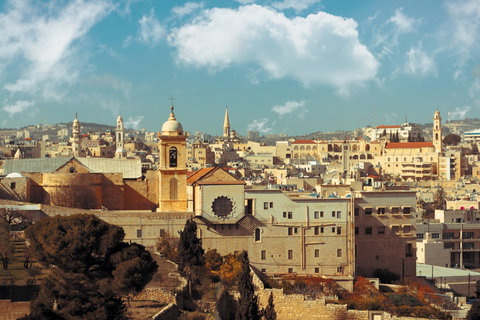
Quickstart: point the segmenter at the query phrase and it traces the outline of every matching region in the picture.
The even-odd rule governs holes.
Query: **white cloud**
[[[454,120],[460,120],[465,119],[468,112],[469,110],[470,112],[471,108],[470,106],[466,106],[462,107],[457,107],[456,106],[455,111],[450,112],[451,119]]]
[[[140,123],[144,118],[144,116],[137,116],[135,117],[129,117],[127,121],[125,121],[125,127],[127,128],[138,129],[138,126]]]
[[[438,78],[437,68],[433,59],[423,50],[421,42],[417,48],[411,48],[407,53],[407,58],[404,69],[404,72],[409,75],[420,77],[426,76],[430,74]]]
[[[205,6],[203,2],[198,3],[194,2],[188,2],[181,6],[176,6],[172,8],[172,12],[176,14],[179,18],[181,18],[186,15],[188,15],[196,11],[196,10],[201,9]]]
[[[281,119],[284,115],[296,112],[297,116],[300,117],[304,117],[305,113],[309,110],[304,109],[305,103],[307,103],[303,100],[304,101],[288,101],[283,105],[276,105],[272,107],[271,111],[276,112],[279,116]]]
[[[273,122],[271,127],[270,127],[266,124],[270,121],[269,120],[268,118],[263,118],[259,119],[254,119],[251,124],[248,124],[247,129],[247,131],[258,131],[261,133],[267,133],[272,131],[274,123]]]
[[[234,0],[237,2],[242,4],[243,5],[254,3],[255,3],[255,0]]]
[[[415,27],[422,21],[420,19],[410,18],[412,17],[407,17],[403,12],[403,8],[400,8],[396,9],[395,14],[387,21],[395,25],[396,31],[399,33],[409,33],[415,31]]]
[[[11,117],[17,113],[21,113],[33,106],[35,105],[35,102],[33,101],[18,100],[13,104],[6,104],[5,100],[4,103],[3,110],[10,114],[8,115]]]
[[[190,23],[172,30],[168,38],[171,45],[177,48],[177,62],[207,68],[211,71],[216,72],[234,65],[249,64],[253,63],[257,65],[273,79],[279,79],[287,77],[294,78],[306,86],[325,85],[334,87],[341,93],[348,94],[351,87],[364,84],[374,79],[379,67],[378,61],[358,39],[357,24],[354,20],[331,15],[324,12],[290,19],[281,13],[269,8],[256,5],[249,5],[234,9],[215,8],[206,10]]]
[[[294,11],[299,12],[308,8],[313,4],[320,2],[320,0],[282,0],[284,1],[277,2],[273,2],[272,1],[271,6],[276,9],[282,11],[282,10],[291,9],[296,10]]]
[[[111,12],[115,7],[110,1],[96,1],[80,0],[69,2],[64,6],[45,4],[26,0],[10,1],[5,6],[5,13],[0,15],[0,71],[10,65],[18,65],[18,79],[2,87],[12,93],[19,92],[33,94],[45,84],[52,86],[52,83],[62,84],[75,82],[85,63],[88,52],[79,53],[79,40],[101,19]]]
[[[154,14],[154,9],[152,8],[149,15],[144,15],[139,21],[140,26],[139,35],[139,40],[144,43],[152,44],[156,44],[162,40],[166,34],[166,30],[165,29],[156,18]]]

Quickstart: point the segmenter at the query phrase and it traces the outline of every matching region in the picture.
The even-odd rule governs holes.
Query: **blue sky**
[[[453,119],[480,117],[480,1],[453,0],[391,1],[377,0],[355,1],[324,0],[226,1],[144,1],[138,0],[110,1],[106,0],[44,1],[13,0],[0,2],[0,127],[17,127],[42,123],[46,112],[47,124],[72,121],[77,111],[80,122],[94,122],[114,125],[120,111],[128,127],[157,132],[168,117],[172,96],[176,115],[186,131],[221,134],[225,109],[228,104],[231,127],[244,136],[248,130],[258,130],[262,133],[298,135],[318,131],[348,130],[376,124],[401,124],[407,115],[409,122],[422,123],[431,122],[435,109],[439,109],[445,122],[449,110]]]

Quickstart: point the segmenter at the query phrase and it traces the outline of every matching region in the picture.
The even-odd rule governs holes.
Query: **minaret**
[[[230,136],[230,126],[228,114],[228,107],[227,105],[226,109],[224,125],[223,132],[223,137],[224,137],[228,139]]]
[[[439,153],[442,151],[442,137],[441,118],[440,113],[437,109],[434,115],[433,122],[433,144],[435,148],[435,151]]]
[[[78,113],[76,113],[76,117],[74,121],[73,120],[72,131],[72,136],[70,140],[72,146],[73,156],[76,157],[80,156],[81,140],[80,125],[78,119]]]
[[[116,138],[116,149],[123,149],[124,147],[124,128],[123,119],[120,114],[117,119]]]

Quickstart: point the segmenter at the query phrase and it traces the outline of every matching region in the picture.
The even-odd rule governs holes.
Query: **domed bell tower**
[[[438,153],[442,152],[442,135],[441,118],[440,113],[437,109],[434,115],[433,122],[433,144],[435,148],[435,151]]]
[[[187,212],[187,207],[186,181],[187,176],[186,157],[186,135],[183,131],[183,127],[176,119],[173,110],[173,106],[171,106],[171,113],[169,119],[163,124],[161,133],[158,134],[159,144],[159,198],[159,205],[157,211],[162,212]]]

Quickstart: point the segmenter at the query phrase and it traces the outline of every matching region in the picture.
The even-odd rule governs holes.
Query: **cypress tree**
[[[205,264],[204,251],[202,247],[202,242],[197,235],[197,226],[193,218],[187,220],[183,231],[179,231],[180,239],[178,246],[178,253],[179,263],[178,268],[181,275],[187,278],[189,285],[189,294],[192,295],[192,283],[198,282],[201,277],[202,270]]]
[[[238,290],[239,288],[240,298],[238,304],[238,308],[235,319],[238,320],[260,320],[261,318],[258,305],[258,297],[255,295],[253,282],[250,274],[250,270],[248,254],[245,250],[241,255],[241,260],[242,270],[240,274],[239,281]]]
[[[264,316],[266,320],[276,320],[277,316],[275,309],[274,310],[273,295],[271,291],[268,301],[268,304],[263,313],[263,317]]]

